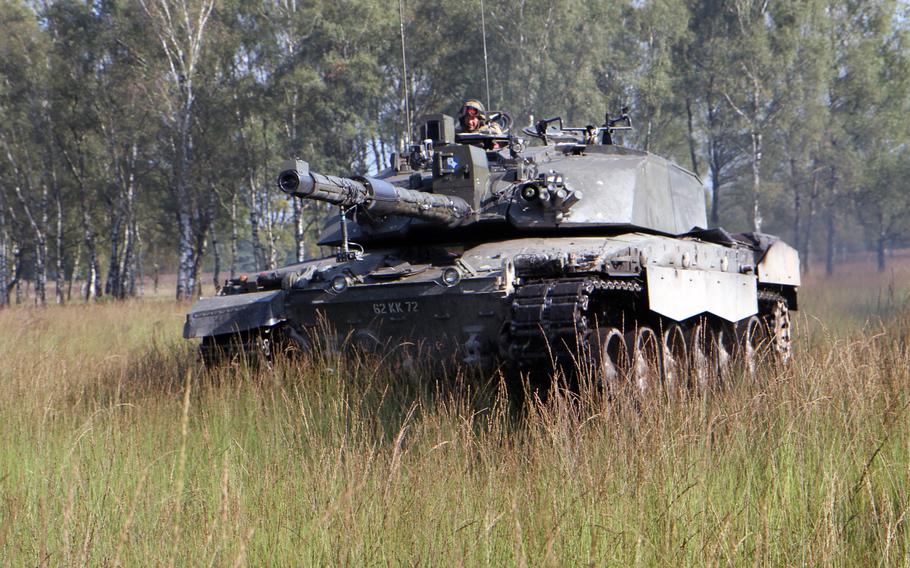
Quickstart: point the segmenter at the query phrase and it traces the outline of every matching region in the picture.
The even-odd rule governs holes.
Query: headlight
[[[539,196],[539,190],[536,186],[532,185],[527,185],[521,189],[521,197],[527,201],[532,201],[536,200]]]
[[[457,285],[460,281],[462,276],[459,270],[453,267],[449,267],[444,270],[442,274],[442,282],[445,286],[449,287]]]
[[[332,279],[331,284],[331,290],[337,293],[343,292],[349,285],[349,281],[347,276],[342,275],[338,275]]]

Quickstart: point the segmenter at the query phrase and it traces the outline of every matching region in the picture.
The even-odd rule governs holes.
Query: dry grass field
[[[726,387],[639,406],[626,399],[609,400],[588,391],[550,396],[546,401],[510,398],[494,377],[397,376],[374,360],[324,353],[263,369],[240,365],[206,373],[195,357],[195,345],[180,339],[184,306],[159,299],[122,304],[0,310],[0,566],[294,565],[395,566],[728,566],[906,566],[910,561],[910,348],[910,319],[906,311],[910,262],[899,257],[894,272],[880,276],[863,261],[844,267],[835,279],[810,278],[804,283],[794,362],[787,368],[766,368],[753,379],[739,374]]]

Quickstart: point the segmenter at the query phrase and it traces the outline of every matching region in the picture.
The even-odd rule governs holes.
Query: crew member
[[[459,125],[458,132],[463,133],[471,133],[495,135],[501,135],[502,131],[498,124],[494,123],[488,123],[483,104],[479,101],[475,99],[470,99],[463,104],[459,112]]]

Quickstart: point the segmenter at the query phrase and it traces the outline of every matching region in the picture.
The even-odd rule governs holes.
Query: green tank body
[[[332,328],[337,343],[380,352],[393,351],[490,368],[496,366],[519,371],[588,366],[605,382],[630,381],[643,391],[681,381],[704,380],[738,356],[753,370],[757,353],[766,350],[782,361],[789,360],[791,345],[789,310],[796,309],[800,262],[795,249],[773,236],[755,233],[732,235],[720,229],[707,229],[704,186],[694,174],[659,156],[613,144],[614,133],[631,122],[624,116],[598,127],[562,128],[551,118],[523,131],[543,144],[532,146],[512,135],[455,135],[451,117],[439,114],[425,119],[421,143],[406,156],[393,156],[392,167],[376,177],[335,177],[311,172],[305,160],[292,160],[278,175],[278,188],[294,198],[323,201],[339,207],[339,214],[328,220],[319,244],[337,247],[337,255],[259,274],[255,281],[230,281],[216,297],[200,299],[187,316],[184,336],[201,339],[205,356],[255,343],[271,351],[277,345],[306,349],[315,330]]]

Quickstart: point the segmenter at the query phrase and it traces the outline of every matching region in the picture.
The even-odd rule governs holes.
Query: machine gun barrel
[[[464,200],[458,197],[431,193],[398,187],[384,180],[368,177],[349,178],[323,175],[309,171],[308,162],[297,160],[279,174],[277,182],[280,189],[291,196],[327,202],[344,208],[359,207],[369,213],[377,215],[399,215],[421,219],[455,227],[466,221],[472,212],[471,206]]]

